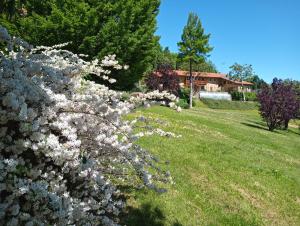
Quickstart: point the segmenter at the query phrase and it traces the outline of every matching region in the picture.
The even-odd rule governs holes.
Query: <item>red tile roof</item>
[[[230,81],[238,85],[253,85],[253,83],[244,81],[242,82],[238,81],[234,81],[228,78],[226,74],[217,73],[199,72],[192,72],[192,75],[196,77],[211,78],[219,78],[224,79],[228,81]],[[179,76],[184,77],[182,76],[187,77],[189,76],[189,72],[188,71],[178,70],[174,70],[175,73]]]
[[[193,76],[213,78],[226,78],[226,74],[215,73],[201,72],[192,72]],[[180,76],[187,76],[185,77],[189,76],[189,72],[187,71],[177,70],[173,71]]]
[[[241,85],[253,85],[253,83],[245,81],[241,82],[242,81],[232,81],[236,84]]]

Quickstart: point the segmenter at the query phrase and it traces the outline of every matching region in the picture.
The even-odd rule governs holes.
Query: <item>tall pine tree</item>
[[[190,100],[189,107],[192,108],[193,86],[193,75],[192,77],[193,64],[196,63],[204,62],[206,58],[208,53],[213,49],[209,44],[210,34],[205,34],[200,20],[198,16],[194,13],[190,13],[188,19],[187,25],[184,27],[183,32],[181,39],[181,42],[178,43],[180,54],[179,52],[179,57],[183,60],[189,62],[189,70],[190,74],[189,78],[190,82]]]

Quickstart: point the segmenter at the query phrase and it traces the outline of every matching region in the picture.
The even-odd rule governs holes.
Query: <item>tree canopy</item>
[[[204,29],[199,18],[196,14],[192,13],[190,13],[188,19],[187,25],[184,27],[182,36],[181,37],[181,42],[178,43],[179,49],[179,54],[180,58],[187,62],[191,61],[192,63],[197,62],[203,62],[209,52],[213,49],[209,44],[209,42],[210,34],[206,34],[204,33]]]
[[[185,61],[184,60],[180,58],[179,54],[174,52],[171,52],[168,47],[163,48],[165,49],[161,48],[159,49],[155,63],[154,68],[158,69],[162,66],[167,66],[174,70],[184,70],[188,71],[189,69],[189,62]],[[193,67],[193,71],[208,72],[216,73],[218,72],[216,67],[213,63],[212,61],[205,59],[204,61],[200,62],[194,62]]]
[[[247,81],[253,83],[252,89],[256,90],[260,90],[261,89],[268,84],[256,74],[251,64],[245,64],[243,65],[238,63],[234,63],[230,68],[231,69],[229,73],[228,74],[230,78],[230,79],[240,81]]]
[[[260,103],[260,113],[264,120],[266,121],[270,131],[273,131],[274,129],[283,127],[284,129],[288,129],[288,124],[290,120],[296,118],[299,114],[300,101],[296,93],[291,84],[286,84],[281,80],[274,78],[273,82],[272,82],[271,86],[266,86],[260,91],[258,95],[258,99]]]
[[[234,63],[233,65],[229,67],[231,69],[229,73],[229,77],[234,80],[241,81],[245,81],[249,80],[253,75],[254,77],[254,72],[252,66],[253,65],[248,64],[240,65],[242,64]]]
[[[100,1],[94,0],[49,0],[45,1],[29,0],[9,1],[1,0],[0,5],[5,5],[1,12],[1,24],[8,28],[12,33],[20,35],[27,41],[35,45],[44,45],[49,46],[66,42],[71,42],[66,48],[75,53],[80,53],[89,55],[89,59],[96,58],[101,59],[105,56],[111,54],[116,54],[120,64],[126,64],[130,66],[126,73],[121,76],[118,72],[113,75],[118,81],[113,88],[122,89],[131,89],[138,80],[143,76],[145,72],[150,70],[156,55],[156,51],[159,45],[159,39],[154,33],[156,29],[156,18],[160,4],[160,0],[115,0],[117,1],[105,0]],[[26,14],[21,14],[20,9],[26,10]],[[8,3],[11,4],[8,8]]]

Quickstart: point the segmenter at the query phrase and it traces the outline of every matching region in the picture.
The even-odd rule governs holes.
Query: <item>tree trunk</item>
[[[287,130],[288,128],[289,120],[287,119],[285,120],[284,121],[284,130]]]
[[[268,125],[269,132],[270,130],[271,132],[274,131],[275,127],[276,126],[272,123]]]
[[[192,106],[193,94],[193,83],[192,68],[192,60],[189,61],[190,66],[189,64],[190,68],[190,94],[189,107],[191,110]]]
[[[242,81],[242,89],[243,101],[245,102],[246,101],[245,96],[243,83],[243,79]]]

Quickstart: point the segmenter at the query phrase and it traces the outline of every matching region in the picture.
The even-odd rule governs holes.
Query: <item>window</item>
[[[204,91],[205,90],[205,86],[201,86],[201,90]]]

